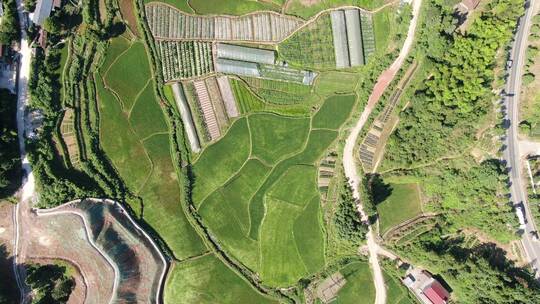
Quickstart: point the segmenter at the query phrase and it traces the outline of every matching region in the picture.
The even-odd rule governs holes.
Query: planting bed
[[[145,5],[147,20],[153,35],[156,39],[161,40],[202,39],[208,40],[231,41],[278,42],[282,40],[303,24],[302,21],[296,18],[271,12],[261,12],[238,17],[224,16],[214,16],[208,17],[187,15],[180,11],[172,7],[157,2],[153,2]]]

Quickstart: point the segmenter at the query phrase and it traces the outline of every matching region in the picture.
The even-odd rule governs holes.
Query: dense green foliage
[[[31,264],[26,267],[26,284],[32,289],[34,296],[31,303],[39,304],[66,303],[75,285],[74,279],[70,276],[66,274],[66,267],[52,264],[48,265]]]
[[[0,44],[9,45],[14,42],[20,40],[20,31],[19,20],[17,10],[17,5],[16,0],[4,0],[1,4],[3,7],[3,14],[1,18],[0,27]]]
[[[337,228],[338,236],[343,239],[355,242],[359,242],[364,241],[368,226],[360,221],[360,216],[356,206],[356,201],[348,184],[345,184],[339,197],[338,208],[334,216],[334,223]]]
[[[17,189],[20,184],[21,176],[21,170],[17,132],[16,114],[17,106],[17,96],[4,89],[0,89],[0,199],[9,196]]]
[[[465,33],[454,31],[453,7],[436,2],[430,3],[426,11],[427,19],[421,29],[419,45],[433,65],[431,76],[422,87],[418,88],[412,98],[410,107],[402,113],[400,125],[390,139],[387,148],[387,157],[389,161],[402,164],[432,160],[446,154],[458,151],[471,142],[477,127],[491,107],[492,92],[491,85],[494,78],[494,69],[497,52],[509,42],[518,17],[523,13],[522,3],[515,0],[497,0],[489,3],[484,11],[474,21]]]
[[[396,248],[400,254],[414,262],[423,264],[433,272],[441,274],[453,290],[461,303],[536,303],[540,301],[540,290],[532,275],[525,270],[516,266],[506,258],[506,253],[501,249],[490,243],[475,246],[470,248],[462,235],[450,235],[440,226],[417,237],[407,244],[401,245]]]

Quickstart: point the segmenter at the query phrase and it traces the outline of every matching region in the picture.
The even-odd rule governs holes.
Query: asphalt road
[[[508,68],[508,76],[505,89],[506,95],[503,102],[507,109],[506,116],[509,126],[504,143],[507,147],[504,152],[504,157],[510,170],[510,180],[511,184],[510,189],[512,203],[516,206],[523,204],[526,221],[522,238],[522,243],[531,266],[536,272],[537,278],[540,267],[540,241],[533,240],[533,233],[537,230],[528,204],[526,189],[523,184],[522,174],[523,164],[520,158],[519,148],[518,129],[519,120],[518,116],[519,112],[519,101],[522,81],[523,69],[525,58],[525,53],[527,46],[527,38],[529,33],[531,20],[533,12],[534,0],[530,0],[526,2],[526,11],[524,16],[520,19],[511,53],[510,59],[512,63]]]

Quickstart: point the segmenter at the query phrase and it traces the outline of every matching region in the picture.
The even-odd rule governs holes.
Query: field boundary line
[[[141,95],[151,83],[152,82],[152,78],[148,78],[147,82],[145,84],[142,88],[136,95],[134,98],[134,101],[132,105],[127,114],[128,114],[128,120],[132,119],[131,118],[131,114],[133,109],[138,102],[136,101],[139,101],[139,98]],[[156,100],[157,102],[157,97]],[[153,95],[155,95],[154,93]],[[159,107],[159,104],[158,105]]]
[[[143,138],[141,138],[141,141],[144,142],[154,136],[159,135],[169,135],[169,132],[164,131],[162,132],[156,132],[149,135]]]
[[[119,60],[119,58],[123,56],[133,45],[133,44],[137,42],[138,41],[132,41],[122,37],[123,36],[119,36],[121,37],[129,43],[129,47],[125,50],[120,53],[111,63],[103,73],[102,77],[103,79],[106,78],[107,75],[112,66]],[[110,41],[109,44],[110,46]]]
[[[131,132],[135,135],[134,139],[140,143],[141,145],[147,160],[150,164],[151,169],[147,177],[139,187],[135,189],[134,194],[138,196],[140,192],[145,185],[148,179],[154,171],[154,164],[149,154],[144,145],[144,142],[140,140],[137,135],[128,117],[126,120],[129,128]],[[104,77],[99,73],[96,74],[102,79],[102,83],[104,84],[104,89],[108,90],[114,97],[121,107],[123,109],[123,104],[117,93],[111,88],[106,85]],[[144,203],[141,203],[142,207],[140,216],[142,218],[144,210]],[[102,133],[103,128],[99,127],[99,135],[101,139]],[[112,165],[118,170],[117,165],[111,160]],[[99,93],[96,89],[96,96],[98,99],[99,104]],[[98,112],[100,112],[100,109],[98,105]],[[122,112],[126,113],[123,110]],[[125,186],[128,187],[128,185]]]

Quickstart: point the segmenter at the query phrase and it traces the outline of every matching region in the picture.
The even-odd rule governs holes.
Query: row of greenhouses
[[[344,10],[335,10],[330,13],[332,28],[335,58],[337,68],[343,68],[362,65],[366,63],[368,59],[375,51],[375,43],[372,18],[371,14],[357,9],[346,9]]]

